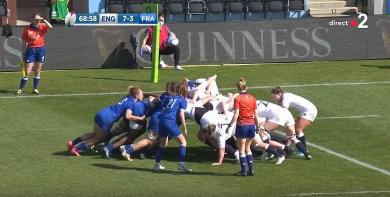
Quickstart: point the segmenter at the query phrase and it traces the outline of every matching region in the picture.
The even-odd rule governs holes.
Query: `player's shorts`
[[[256,126],[254,125],[237,125],[236,127],[236,131],[235,136],[238,138],[242,138],[240,139],[247,138],[254,138],[255,136],[256,130]]]
[[[149,118],[148,127],[148,132],[153,132],[151,131],[158,132],[159,118],[160,113],[155,113]]]
[[[158,133],[159,131],[159,136],[163,138],[166,137],[176,137],[180,135],[181,133],[179,127],[175,121],[161,120],[159,122],[159,126]]]
[[[288,110],[283,110],[286,112],[282,112],[277,115],[272,115],[268,120],[268,121],[279,125],[283,127],[285,127],[290,126],[295,124],[295,123],[294,119],[292,115]]]
[[[312,122],[314,122],[314,119],[315,121],[317,114],[317,110],[315,109],[313,109],[309,111],[306,111],[299,113],[299,117],[303,118]]]
[[[117,124],[113,126],[110,130],[110,132],[112,136],[116,136],[126,132],[130,131],[129,123],[130,122],[123,118],[121,118],[117,123]]]
[[[107,132],[109,132],[115,121],[112,121],[109,115],[103,110],[101,111],[99,111],[95,116],[95,123],[102,129]]]
[[[46,59],[45,53],[46,55],[46,51],[45,47],[37,47],[35,48],[27,48],[25,54],[24,61],[27,63],[32,63],[39,62],[44,63]]]

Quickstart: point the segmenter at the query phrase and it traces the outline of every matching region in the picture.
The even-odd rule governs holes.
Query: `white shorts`
[[[314,121],[316,118],[317,114],[317,110],[310,110],[312,111],[307,111],[299,113],[299,117],[303,118],[312,122],[314,122]]]
[[[277,115],[277,116],[275,115],[269,118],[268,121],[272,122],[281,126],[284,127],[290,126],[295,124],[294,118],[293,117],[291,113],[287,110],[281,114]]]

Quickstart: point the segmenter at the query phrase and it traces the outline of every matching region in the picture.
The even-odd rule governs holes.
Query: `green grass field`
[[[42,73],[41,88],[41,96],[30,95],[33,80],[30,80],[24,96],[18,97],[12,95],[19,85],[20,73],[0,73],[0,196],[283,196],[312,193],[311,196],[329,196],[332,192],[336,196],[390,196],[390,73],[390,59],[376,61],[341,61],[280,64],[270,64],[247,66],[202,67],[190,68],[183,72],[171,70],[161,70],[159,84],[150,84],[150,70],[140,70],[94,69],[70,71],[47,71]],[[177,160],[177,142],[171,142],[163,162],[168,171],[160,173],[151,172],[154,162],[153,158],[129,162],[119,158],[105,159],[99,154],[90,153],[79,158],[70,156],[66,150],[66,141],[91,130],[94,116],[98,110],[115,102],[123,96],[128,85],[137,84],[147,91],[161,91],[168,80],[179,80],[185,77],[192,78],[205,77],[218,73],[218,84],[220,88],[233,88],[236,80],[240,77],[245,77],[252,88],[250,92],[259,98],[271,101],[268,86],[284,85],[288,91],[304,96],[313,102],[319,110],[318,119],[306,131],[307,140],[312,143],[355,160],[351,161],[314,147],[308,146],[314,160],[308,161],[297,158],[288,159],[280,167],[271,162],[255,161],[256,176],[252,177],[236,177],[231,175],[240,169],[229,159],[223,165],[215,168],[210,165],[216,159],[213,151],[196,140],[197,127],[193,124],[189,125],[187,164],[195,171],[191,174],[176,174]],[[357,164],[356,160],[375,167],[380,170],[375,170]],[[335,117],[346,117],[338,119],[328,119]],[[355,116],[375,116],[362,118]]]

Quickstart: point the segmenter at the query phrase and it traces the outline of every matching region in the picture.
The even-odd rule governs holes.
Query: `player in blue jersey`
[[[128,110],[127,114],[127,118],[120,120],[126,122],[128,126],[128,131],[126,135],[114,143],[106,145],[103,149],[105,154],[106,158],[110,158],[110,156],[113,150],[125,144],[131,143],[146,131],[146,113],[149,107],[147,103],[143,101],[143,97],[142,90],[133,105],[133,108]]]
[[[116,103],[99,111],[95,116],[93,129],[91,133],[87,133],[73,140],[68,141],[67,145],[69,150],[70,150],[72,155],[76,156],[80,156],[80,152],[87,150],[91,146],[100,143],[106,139],[113,124],[117,121],[124,115],[127,120],[131,115],[130,111],[133,107],[134,99],[142,94],[142,90],[136,86],[129,86],[128,91],[129,89],[129,94]]]
[[[169,95],[170,90],[171,92],[171,87],[172,83],[168,82],[166,86],[166,92],[164,93],[160,96],[154,99],[151,103],[150,118],[149,117],[148,128],[146,138],[143,139],[133,144],[130,144],[124,145],[120,147],[121,153],[123,157],[130,161],[132,161],[131,156],[134,152],[148,146],[151,146],[156,142],[159,135],[158,134],[159,117],[161,113],[162,108],[161,101],[166,99],[165,98]]]
[[[187,130],[185,121],[185,117],[184,113],[186,108],[187,103],[183,95],[187,95],[186,88],[188,87],[183,87],[183,85],[179,83],[174,83],[176,84],[172,84],[172,91],[161,101],[162,109],[159,122],[158,128],[159,132],[160,142],[157,153],[154,168],[155,172],[164,169],[164,168],[160,163],[164,150],[167,146],[168,142],[168,136],[174,138],[178,141],[179,145],[179,161],[178,170],[181,172],[190,172],[193,171],[185,166],[186,144],[186,140],[184,136],[181,132],[176,120],[179,112],[179,117],[180,121],[183,126],[183,133],[187,135]]]

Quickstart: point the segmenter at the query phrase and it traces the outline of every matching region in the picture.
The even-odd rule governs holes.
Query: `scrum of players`
[[[106,158],[110,158],[115,151],[119,151],[123,158],[130,161],[136,156],[143,158],[147,155],[155,155],[155,164],[153,169],[157,171],[166,169],[161,163],[164,151],[171,139],[175,139],[179,144],[179,159],[178,172],[191,172],[192,170],[185,165],[187,128],[185,123],[189,118],[199,126],[196,136],[200,141],[216,151],[217,159],[210,165],[217,166],[222,164],[225,156],[233,158],[241,167],[241,171],[235,175],[244,176],[254,174],[252,152],[259,153],[261,161],[275,159],[275,164],[279,165],[292,155],[295,146],[297,156],[311,161],[312,157],[307,150],[304,129],[314,121],[317,115],[317,109],[311,102],[300,96],[286,92],[281,87],[276,87],[270,90],[276,104],[262,100],[257,100],[247,93],[246,81],[241,78],[237,84],[238,92],[223,95],[219,92],[217,84],[217,75],[204,79],[191,80],[186,78],[179,82],[168,82],[164,93],[158,95],[151,93],[144,93],[138,86],[129,86],[127,95],[118,102],[99,111],[95,116],[92,132],[83,135],[67,142],[68,149],[73,156],[80,156],[84,152],[93,149],[96,145],[104,142],[103,152]],[[289,109],[297,110],[298,115],[295,121]],[[279,128],[285,135],[278,133]],[[144,138],[139,137],[146,133]]]

